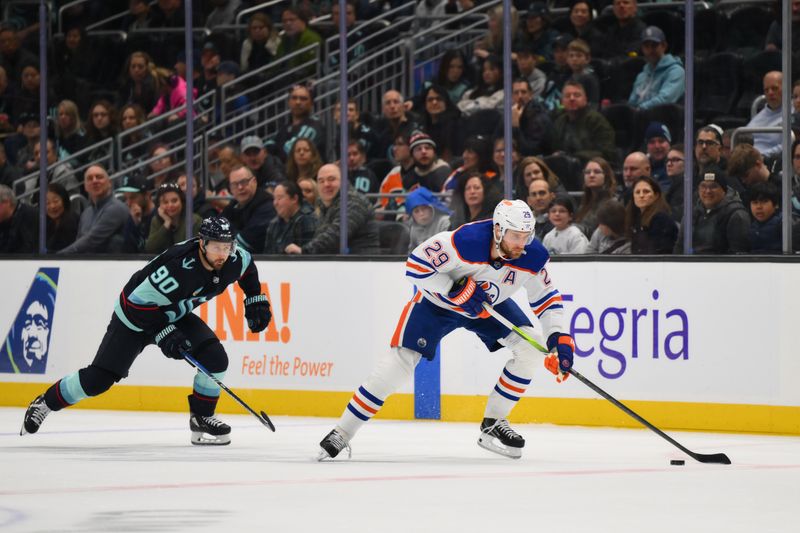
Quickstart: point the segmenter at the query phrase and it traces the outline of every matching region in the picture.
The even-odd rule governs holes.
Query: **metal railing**
[[[100,164],[110,172],[114,169],[113,138],[109,138],[87,147],[47,167],[48,173],[61,169],[62,174],[48,183],[61,183],[65,185],[69,194],[80,193],[84,171],[90,166]],[[39,169],[20,178],[13,182],[11,187],[17,194],[18,199],[30,203],[32,198],[38,197],[39,187]],[[67,186],[73,179],[78,185]]]
[[[130,11],[127,8],[126,10],[101,20],[95,22],[86,26],[87,31],[98,29],[104,26],[113,22],[120,21],[129,15]],[[157,0],[151,0],[148,5],[151,7],[157,4]],[[59,13],[59,31],[61,31],[61,17]]]
[[[152,173],[151,164],[161,159],[168,158],[173,162],[170,165],[157,171],[157,174],[165,177],[174,172],[182,170],[185,166],[186,162],[185,154],[186,150],[186,143],[184,138],[180,144],[170,147],[164,152],[165,153],[138,159],[131,164],[112,173],[109,173],[114,189],[118,188],[124,178],[134,175],[139,175],[148,178],[153,178]],[[202,156],[204,140],[202,135],[197,135],[194,140],[194,168],[199,169],[202,162]]]
[[[236,25],[242,24],[242,21],[246,16],[256,12],[262,11],[267,8],[269,8],[278,4],[285,2],[287,0],[270,0],[240,11],[236,16],[235,21]]]

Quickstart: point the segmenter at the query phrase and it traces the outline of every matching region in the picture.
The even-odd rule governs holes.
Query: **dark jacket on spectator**
[[[528,103],[523,111],[518,128],[512,128],[512,136],[517,141],[519,152],[523,157],[537,155],[544,153],[544,146],[546,137],[553,124],[547,111],[542,104],[534,100]],[[495,137],[502,137],[503,122],[500,120],[495,132]]]
[[[36,209],[29,205],[18,202],[15,210],[11,218],[3,222],[0,222],[0,253],[4,254],[9,253],[33,253],[37,251],[38,235],[38,213]]]
[[[637,16],[632,19],[626,26],[620,26],[614,17],[609,26],[600,29],[605,37],[602,47],[592,48],[592,55],[597,57],[612,58],[623,58],[627,57],[632,53],[640,54],[641,44],[641,36],[647,25]]]
[[[771,218],[764,222],[753,220],[750,225],[750,252],[756,254],[778,254],[782,253],[782,211],[777,211]]]
[[[252,253],[262,253],[264,245],[267,226],[272,219],[277,215],[274,208],[272,195],[259,188],[252,199],[245,205],[241,207],[235,199],[223,209],[221,215],[229,220],[237,233],[237,243]]]
[[[63,249],[58,253],[118,253],[122,251],[124,239],[123,234],[126,221],[130,215],[128,207],[124,203],[117,199],[112,194],[96,203],[91,203],[81,214],[77,238],[75,242]]]
[[[70,211],[64,213],[61,219],[58,223],[48,217],[46,225],[46,246],[48,252],[56,252],[66,247],[74,242],[77,236],[79,221],[78,215]]]
[[[693,219],[693,246],[695,254],[726,254],[747,253],[750,248],[749,238],[750,224],[750,217],[735,191],[729,188],[727,193],[719,205],[709,211],[698,201],[695,205],[692,215]],[[684,227],[682,224],[675,247],[675,253],[683,253],[683,235]]]
[[[7,161],[4,165],[0,166],[0,185],[6,185],[13,189],[13,182],[22,176],[22,171],[16,166],[12,165],[10,161]]]
[[[305,138],[313,142],[320,154],[323,160],[326,159],[327,140],[324,126],[321,121],[312,116],[305,119],[304,121],[297,125],[292,124],[291,119],[281,126],[274,137],[266,141],[265,146],[270,154],[276,155],[285,161],[295,141],[299,138]]]
[[[144,247],[144,251],[149,254],[158,254],[175,244],[183,241],[187,239],[185,217],[185,213],[182,213],[179,219],[178,225],[168,230],[164,225],[164,220],[157,214],[151,218],[149,234]],[[193,236],[197,234],[202,220],[197,214],[193,214]]]
[[[678,232],[678,226],[666,212],[659,212],[654,215],[650,221],[650,225],[646,228],[642,227],[640,218],[636,220],[632,228],[631,253],[636,254],[671,254],[675,245]]]
[[[265,244],[263,254],[283,254],[286,247],[292,243],[302,247],[313,239],[318,225],[318,220],[310,204],[302,202],[299,209],[288,222],[277,216],[272,220],[267,228]]]
[[[348,189],[348,246],[351,254],[378,254],[380,249],[377,224],[374,214],[374,208],[368,200],[358,193]],[[340,216],[340,209],[341,195],[337,195],[328,208],[318,201],[318,207],[320,211],[320,218],[318,227],[313,239],[302,247],[303,254],[338,254],[339,250]]]
[[[550,151],[561,151],[579,158],[584,162],[594,157],[602,157],[609,161],[616,161],[615,133],[609,122],[597,111],[587,107],[577,114],[575,120],[571,120],[566,111],[559,114],[555,120],[548,139]]]

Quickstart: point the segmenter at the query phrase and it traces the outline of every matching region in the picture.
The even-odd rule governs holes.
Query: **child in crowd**
[[[584,254],[588,246],[588,239],[580,228],[573,223],[575,206],[569,197],[557,197],[551,204],[549,210],[549,219],[554,228],[546,234],[542,243],[551,255],[572,254]]]
[[[591,57],[591,51],[587,42],[581,39],[573,39],[567,46],[567,63],[572,74],[572,79],[578,81],[584,86],[589,104],[595,109],[599,107],[600,89],[599,79],[590,65]]]
[[[779,192],[772,184],[765,182],[756,184],[751,189],[749,206],[753,220],[750,227],[750,233],[751,253],[758,254],[767,254],[782,253],[782,216],[779,206]]]
[[[421,243],[436,234],[449,229],[451,211],[428,189],[424,187],[419,187],[407,195],[405,206],[407,213],[410,213],[410,234],[409,253]]]

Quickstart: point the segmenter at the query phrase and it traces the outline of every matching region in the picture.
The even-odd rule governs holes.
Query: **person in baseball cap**
[[[659,105],[676,103],[683,97],[685,90],[684,82],[685,78],[685,71],[679,58],[667,53],[668,44],[664,32],[656,26],[647,26],[641,34],[641,53],[646,63],[636,78],[628,102],[631,106],[641,109],[648,109]]]

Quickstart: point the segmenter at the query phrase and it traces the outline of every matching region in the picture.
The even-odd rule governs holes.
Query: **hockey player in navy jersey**
[[[379,411],[387,397],[413,376],[414,369],[422,357],[432,360],[439,341],[455,328],[464,328],[477,334],[492,352],[505,345],[513,352],[488,399],[478,443],[482,448],[513,458],[520,458],[525,439],[509,426],[506,418],[529,385],[535,368],[543,356],[526,341],[488,315],[482,305],[486,302],[529,334],[546,339],[551,354],[545,358],[545,365],[560,383],[570,375],[566,371],[572,366],[574,345],[572,338],[564,332],[562,299],[547,270],[548,252],[534,237],[535,218],[527,204],[520,200],[502,200],[495,209],[493,219],[466,224],[453,231],[439,233],[417,246],[409,256],[406,265],[406,277],[418,290],[403,310],[390,343],[390,350],[380,358],[369,377],[355,392],[336,426],[321,442],[320,460],[336,457],[349,443],[359,429]],[[526,315],[510,297],[520,289],[525,289],[530,307],[541,323],[544,332],[534,328]]]
[[[248,252],[236,246],[236,235],[225,217],[211,217],[202,221],[198,237],[173,245],[133,275],[120,294],[106,332],[93,361],[90,365],[64,377],[49,387],[46,392],[32,401],[25,415],[20,435],[37,432],[48,413],[71,406],[85,398],[99,395],[127,376],[132,363],[147,345],[155,343],[167,357],[182,360],[185,352],[190,354],[221,381],[228,367],[228,356],[214,332],[191,310],[223,292],[232,282],[238,282],[246,296],[244,302],[246,319],[251,332],[264,331],[271,319],[270,304],[261,290],[257,269]],[[214,416],[221,387],[199,371],[194,376],[193,391],[189,398],[191,444],[209,444],[222,445],[230,443],[230,427]]]

